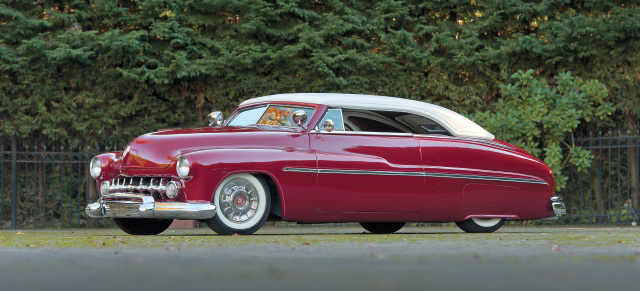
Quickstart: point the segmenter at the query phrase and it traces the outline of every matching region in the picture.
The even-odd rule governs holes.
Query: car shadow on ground
[[[366,232],[298,232],[294,233],[286,232],[258,233],[247,235],[241,235],[237,234],[233,235],[219,235],[215,233],[192,233],[186,232],[166,233],[162,233],[154,236],[161,237],[210,237],[231,237],[235,236],[256,237],[283,236],[299,237],[306,236],[339,236],[348,235],[371,236],[392,236],[415,235],[427,235],[431,236],[444,235],[472,235],[476,236],[489,235],[512,234],[545,234],[545,231],[529,231],[525,232],[519,231],[506,231],[490,233],[467,233],[459,231],[454,231],[446,232],[438,231],[436,232],[401,232],[390,234],[377,234]],[[133,236],[125,233],[120,234],[93,234],[93,236],[100,237],[125,236]]]

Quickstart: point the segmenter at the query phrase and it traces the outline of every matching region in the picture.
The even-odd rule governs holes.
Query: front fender
[[[122,160],[117,158],[120,152],[108,152],[104,153],[94,156],[100,160],[102,167],[100,175],[96,179],[99,188],[100,182],[112,179],[120,174],[120,169]]]
[[[282,217],[286,219],[288,215],[296,216],[307,211],[316,211],[317,199],[317,173],[299,173],[282,171],[287,167],[310,168],[317,168],[316,158],[315,154],[308,151],[298,151],[291,149],[278,150],[274,149],[214,149],[194,152],[185,154],[191,164],[191,169],[185,184],[185,191],[188,195],[188,200],[201,200],[212,201],[215,191],[227,176],[238,173],[264,174],[271,178],[278,188],[282,205]]]

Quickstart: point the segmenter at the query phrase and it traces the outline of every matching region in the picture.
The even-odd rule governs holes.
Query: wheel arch
[[[282,218],[283,202],[284,201],[281,196],[282,195],[275,178],[270,173],[260,172],[254,173],[249,173],[255,176],[262,178],[267,184],[270,195],[271,201],[271,206],[270,213],[279,217]]]
[[[277,200],[279,206],[278,207],[281,211],[282,207],[280,201],[282,201],[282,196],[279,185],[276,179],[273,174],[267,171],[263,171],[249,170],[247,171],[239,170],[237,171],[229,172],[224,174],[219,180],[212,188],[211,195],[211,200],[212,202],[216,191],[223,181],[230,176],[244,173],[259,177],[265,181],[268,187],[269,192],[271,196],[271,201]],[[275,206],[272,202],[272,208]]]

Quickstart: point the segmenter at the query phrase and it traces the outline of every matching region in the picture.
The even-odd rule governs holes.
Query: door
[[[422,212],[424,199],[424,179],[423,170],[418,142],[410,133],[402,134],[352,132],[348,131],[332,132],[319,131],[310,135],[310,149],[316,153],[318,166],[318,211],[356,212]]]

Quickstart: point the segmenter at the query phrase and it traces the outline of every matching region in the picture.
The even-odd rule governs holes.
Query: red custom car
[[[390,97],[341,94],[281,94],[247,100],[224,122],[220,112],[210,113],[211,127],[173,130],[145,134],[131,141],[123,151],[106,153],[96,156],[91,162],[91,173],[99,185],[101,198],[87,206],[86,211],[90,217],[112,217],[121,229],[130,234],[157,234],[167,229],[173,219],[203,220],[217,234],[250,234],[256,231],[269,219],[306,223],[358,222],[371,233],[392,233],[402,228],[406,222],[454,222],[466,232],[494,232],[507,220],[528,220],[554,217],[565,212],[562,199],[554,195],[553,173],[545,164],[522,149],[500,140],[470,120],[450,110],[428,103]]]

